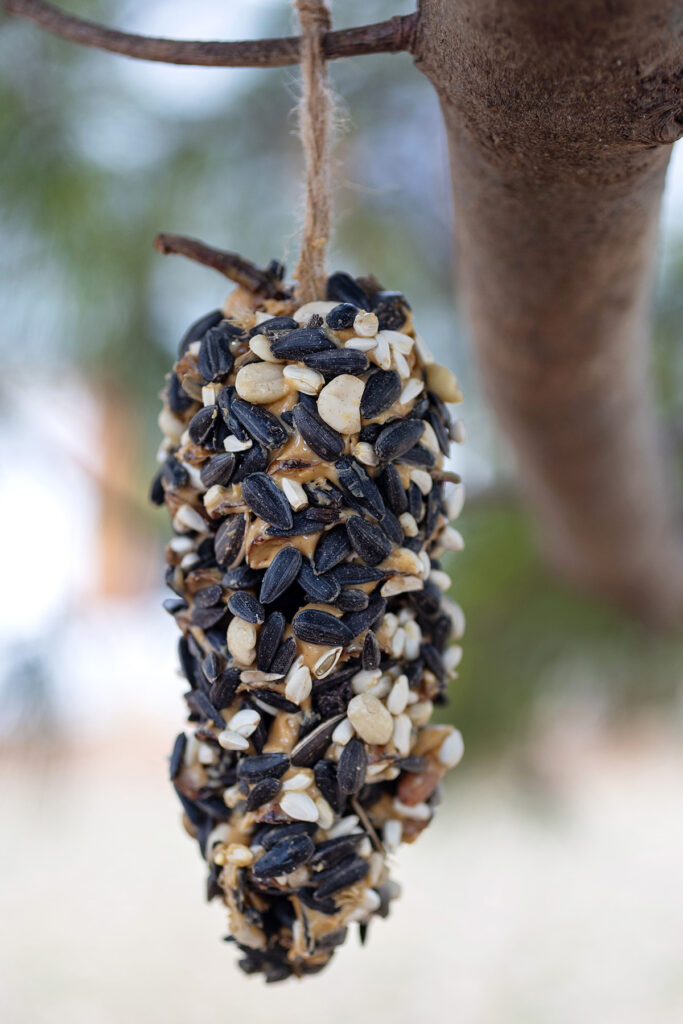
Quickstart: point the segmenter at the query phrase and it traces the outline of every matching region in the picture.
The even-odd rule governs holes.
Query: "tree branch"
[[[583,0],[563,5],[537,0],[422,0],[417,60],[439,93],[449,141],[462,292],[466,301],[485,383],[504,433],[516,457],[520,478],[552,564],[576,583],[620,604],[657,625],[683,622],[683,537],[671,486],[674,475],[663,461],[648,369],[651,288],[660,203],[671,143],[683,124],[679,83],[683,40],[683,0],[626,0],[617,4]]]
[[[262,270],[248,260],[236,253],[215,249],[196,239],[176,234],[160,233],[155,237],[154,247],[163,254],[178,254],[216,270],[232,281],[252,292],[268,298],[285,298],[288,294],[276,274],[267,270]]]
[[[291,37],[236,42],[181,40],[143,36],[118,31],[63,12],[53,5],[39,0],[4,0],[4,8],[9,13],[32,21],[47,31],[66,40],[138,59],[182,65],[217,67],[277,67],[298,64],[301,38]],[[380,23],[325,33],[322,40],[324,54],[329,60],[366,54],[391,53],[411,50],[416,28],[418,14],[397,16]]]

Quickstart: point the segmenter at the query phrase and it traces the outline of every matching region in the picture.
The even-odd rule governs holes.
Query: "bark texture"
[[[647,364],[648,314],[659,208],[671,143],[683,133],[683,0],[573,0],[572,4],[540,0],[422,0],[415,59],[439,93],[451,151],[460,276],[484,379],[503,430],[517,457],[520,477],[553,565],[573,580],[657,623],[679,622],[683,614],[683,548],[654,423]]]

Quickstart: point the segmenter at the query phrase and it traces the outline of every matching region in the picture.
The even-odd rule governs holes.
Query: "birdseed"
[[[230,931],[242,953],[241,968],[272,981],[317,971],[329,960],[355,921],[364,940],[373,915],[385,916],[399,889],[390,879],[386,854],[430,823],[438,780],[463,755],[462,736],[449,727],[429,724],[434,706],[444,703],[447,681],[458,669],[464,623],[463,611],[442,595],[450,581],[439,565],[439,552],[462,550],[461,535],[447,524],[461,511],[464,489],[444,464],[451,440],[464,441],[462,423],[452,424],[446,403],[461,398],[454,376],[434,363],[412,325],[412,311],[403,296],[340,272],[328,278],[325,300],[298,306],[287,297],[244,311],[238,324],[215,311],[191,325],[166,385],[160,425],[166,435],[151,500],[168,505],[176,535],[167,548],[168,580],[174,595],[165,604],[183,633],[178,655],[188,684],[189,723],[174,743],[168,767],[189,830],[209,865],[208,898],[221,897],[228,910]]]

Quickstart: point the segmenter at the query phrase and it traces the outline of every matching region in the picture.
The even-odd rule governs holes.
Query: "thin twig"
[[[384,853],[385,851],[383,844],[380,839],[365,810],[355,796],[351,802],[354,811],[358,817],[369,836],[373,845],[377,851]]]
[[[221,67],[276,67],[299,63],[300,37],[290,37],[230,42],[220,41],[177,40],[131,34],[108,28],[64,12],[44,0],[3,0],[4,9],[9,13],[33,21],[48,32],[70,41],[120,54],[137,59],[185,65]],[[392,53],[412,50],[418,14],[395,16],[384,22],[326,33],[322,40],[325,57],[331,59],[386,52]]]
[[[248,260],[236,253],[213,248],[197,239],[175,234],[161,233],[156,236],[154,243],[156,249],[163,254],[179,254],[218,271],[223,275],[251,292],[270,298],[284,298],[287,294],[280,282],[272,273],[262,270]]]

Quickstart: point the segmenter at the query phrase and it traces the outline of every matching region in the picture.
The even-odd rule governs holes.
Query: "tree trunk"
[[[657,220],[671,142],[683,132],[682,73],[683,0],[574,0],[570,4],[539,0],[422,0],[416,47],[418,64],[435,86],[442,105],[451,154],[460,276],[484,379],[501,424],[517,458],[521,483],[537,518],[550,560],[565,575],[656,623],[673,623],[683,617],[683,550],[656,434],[648,377],[646,341]]]

